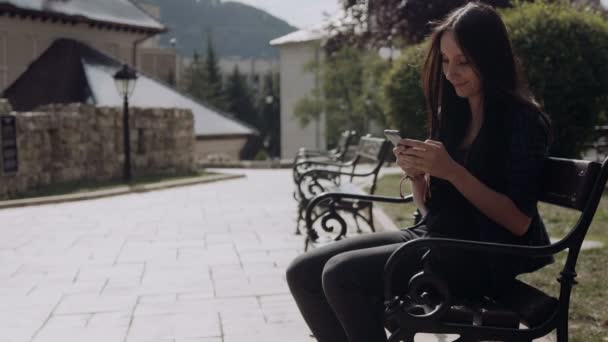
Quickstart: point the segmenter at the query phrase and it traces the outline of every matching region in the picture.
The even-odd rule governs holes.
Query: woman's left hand
[[[456,172],[459,166],[451,157],[441,142],[431,140],[421,141],[410,139],[403,139],[401,143],[412,148],[406,149],[404,158],[405,162],[412,167],[430,174],[432,176],[439,178],[444,179],[449,181]]]

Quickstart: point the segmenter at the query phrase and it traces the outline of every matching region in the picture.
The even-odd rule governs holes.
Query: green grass
[[[108,190],[128,185],[135,186],[140,186],[169,181],[181,180],[191,178],[196,178],[215,174],[204,171],[198,171],[190,173],[174,175],[154,175],[138,177],[134,177],[133,181],[129,184],[121,180],[99,181],[92,181],[88,180],[82,181],[54,184],[23,193],[11,199],[22,199],[36,197],[53,196],[74,194],[97,191]]]
[[[601,241],[604,245],[600,248],[580,251],[576,269],[578,285],[574,287],[571,298],[570,319],[570,340],[574,342],[608,342],[608,194],[604,194],[586,238],[588,240]],[[564,237],[579,217],[577,211],[539,203],[539,211],[551,236],[557,238]],[[557,279],[565,261],[565,252],[556,257],[556,262],[535,273],[521,276],[523,280],[542,289],[556,297],[558,293],[558,284]],[[395,222],[398,227],[406,227],[412,225],[412,215],[415,209],[413,204],[403,205],[381,204],[384,210]],[[398,196],[400,175],[388,175],[383,177],[378,182],[377,195]]]

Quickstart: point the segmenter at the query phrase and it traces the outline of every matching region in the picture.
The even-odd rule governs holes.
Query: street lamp
[[[368,97],[366,97],[364,103],[365,101],[366,114],[364,118],[364,130],[367,132],[369,129],[369,121],[370,111],[372,104],[372,102],[370,98]]]
[[[130,182],[132,178],[131,170],[130,143],[128,98],[132,95],[137,78],[136,72],[126,64],[123,64],[122,68],[114,74],[115,83],[119,94],[124,99],[123,116],[123,128],[124,150],[124,181]]]

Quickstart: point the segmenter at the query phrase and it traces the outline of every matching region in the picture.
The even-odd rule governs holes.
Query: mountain
[[[219,56],[264,57],[278,57],[278,51],[267,43],[271,40],[298,29],[264,11],[251,6],[235,2],[221,2],[217,0],[143,0],[139,2],[160,6],[161,20],[171,31],[161,36],[161,44],[168,46],[171,38],[177,38],[176,48],[182,56],[192,56],[195,50],[202,54],[206,51],[207,31],[211,34],[216,52]]]

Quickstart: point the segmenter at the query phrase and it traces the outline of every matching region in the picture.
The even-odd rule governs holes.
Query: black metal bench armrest
[[[413,196],[411,195],[405,196],[404,198],[398,197],[392,197],[372,195],[353,194],[349,193],[333,192],[324,192],[314,197],[307,206],[306,211],[305,218],[306,226],[311,229],[312,223],[312,214],[316,206],[320,203],[324,201],[332,199],[335,200],[347,199],[379,202],[392,203],[409,203],[413,201]]]
[[[374,170],[367,172],[360,173],[354,172],[348,172],[336,170],[321,169],[315,168],[306,171],[299,176],[296,182],[299,188],[301,181],[307,177],[327,179],[334,178],[338,176],[348,176],[352,178],[355,177],[368,177],[374,175]]]
[[[518,256],[537,257],[553,255],[569,247],[566,238],[554,244],[539,247],[503,244],[463,240],[440,238],[422,238],[406,242],[393,252],[385,264],[384,272],[385,296],[385,300],[391,300],[393,295],[390,280],[401,258],[405,256],[412,250],[423,248],[429,249],[440,247],[446,247],[462,249],[474,251],[487,252],[499,254],[508,254]]]
[[[294,171],[300,168],[304,168],[304,169],[317,166],[320,167],[347,167],[352,166],[353,160],[344,162],[327,160],[328,161],[312,160],[301,160],[294,164],[293,169]]]

